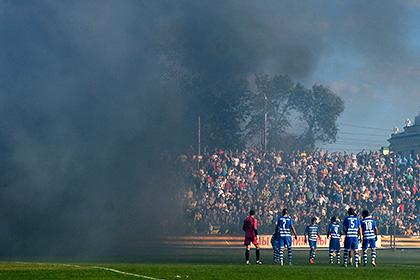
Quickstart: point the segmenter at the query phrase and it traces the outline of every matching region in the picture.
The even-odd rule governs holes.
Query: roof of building
[[[415,117],[415,120],[413,124],[408,126],[406,126],[404,127],[404,131],[397,133],[395,133],[391,134],[391,138],[390,138],[386,141],[390,142],[398,139],[405,138],[420,137],[420,112],[419,115]]]

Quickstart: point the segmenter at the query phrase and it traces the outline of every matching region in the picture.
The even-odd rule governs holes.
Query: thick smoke
[[[72,2],[52,1],[4,1],[0,2],[0,40],[1,44],[0,67],[0,254],[4,256],[97,256],[138,250],[147,237],[165,234],[169,225],[180,220],[182,214],[174,198],[176,189],[166,156],[182,152],[195,141],[185,137],[185,128],[182,123],[182,116],[187,113],[188,97],[183,95],[180,84],[190,76],[199,73],[210,81],[221,81],[223,77],[235,75],[246,78],[255,73],[271,73],[288,74],[297,79],[307,78],[316,68],[320,60],[332,51],[327,42],[331,35],[341,38],[343,31],[351,35],[356,48],[363,48],[367,56],[378,56],[374,42],[384,42],[390,47],[383,49],[383,56],[400,48],[399,38],[377,29],[376,24],[387,24],[387,29],[396,34],[398,24],[393,5],[384,5],[380,8],[391,15],[386,17],[375,11],[376,4],[370,1],[361,5],[332,7],[323,5],[294,1],[81,1]],[[344,25],[335,23],[337,13],[343,13]],[[362,21],[371,21],[376,23],[370,32]]]

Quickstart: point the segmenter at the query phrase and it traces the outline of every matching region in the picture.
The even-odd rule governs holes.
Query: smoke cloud
[[[400,5],[394,2],[374,1],[332,5],[328,0],[322,4],[300,1],[83,1],[71,2],[49,1],[13,1],[1,0],[0,5],[0,151],[0,255],[6,256],[94,256],[136,251],[153,235],[165,234],[171,224],[181,220],[182,212],[174,197],[178,185],[173,183],[172,166],[164,157],[182,152],[195,141],[186,137],[186,131],[194,128],[182,126],[182,116],[188,113],[188,96],[183,95],[181,83],[198,73],[209,81],[222,81],[225,76],[248,77],[256,73],[288,74],[295,79],[308,79],[321,60],[334,50],[328,42],[332,39],[345,41],[375,63],[396,52],[405,53],[399,34]]]

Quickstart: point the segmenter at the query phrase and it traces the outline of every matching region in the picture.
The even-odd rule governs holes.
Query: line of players
[[[332,217],[327,232],[327,238],[330,238],[329,251],[330,264],[334,264],[334,256],[335,254],[337,264],[340,264],[340,239],[342,234],[345,234],[343,263],[346,268],[351,258],[351,251],[354,255],[354,264],[357,268],[359,264],[359,241],[363,240],[362,244],[363,258],[363,264],[367,266],[368,260],[368,249],[371,248],[371,262],[372,266],[376,267],[376,244],[378,232],[375,221],[369,214],[367,210],[362,210],[362,220],[359,220],[354,209],[349,207],[348,215],[343,222],[343,226],[340,225],[339,221],[336,217]],[[283,266],[284,260],[283,252],[285,247],[287,248],[288,264],[292,266],[292,242],[291,233],[297,240],[297,233],[287,209],[283,209],[282,215],[278,217],[274,233],[271,239],[271,243],[273,248],[273,261]],[[251,210],[248,217],[244,220],[243,227],[245,234],[244,244],[246,248],[245,252],[246,264],[249,264],[250,250],[252,243],[256,248],[256,263],[261,265],[260,254],[260,250],[258,242],[258,223],[255,217],[255,211]],[[304,242],[309,244],[309,263],[314,265],[316,256],[317,240],[320,236],[320,233],[316,218],[311,218],[311,224],[306,227],[304,235]]]

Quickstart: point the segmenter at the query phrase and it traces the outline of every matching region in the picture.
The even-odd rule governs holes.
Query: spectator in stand
[[[269,232],[276,219],[279,210],[288,207],[295,210],[291,215],[300,233],[309,221],[310,217],[318,217],[321,224],[328,224],[329,217],[336,216],[341,217],[351,206],[358,210],[367,209],[377,221],[380,234],[388,234],[393,231],[394,209],[396,209],[397,234],[420,235],[419,219],[420,199],[418,188],[420,181],[420,155],[403,157],[398,155],[386,156],[378,152],[353,154],[341,153],[334,153],[318,150],[312,152],[287,154],[280,151],[265,153],[257,149],[240,151],[218,151],[203,154],[197,170],[197,160],[183,156],[181,173],[188,188],[185,192],[184,201],[185,212],[191,222],[191,233],[240,233],[240,223],[249,208],[253,207],[259,214],[260,232]]]

